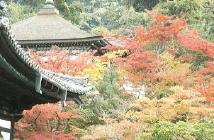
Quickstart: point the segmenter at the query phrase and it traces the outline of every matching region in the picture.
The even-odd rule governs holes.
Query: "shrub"
[[[104,73],[102,78],[99,82],[98,80],[97,89],[100,94],[96,96],[92,97],[91,96],[89,100],[85,100],[85,104],[82,105],[81,108],[84,115],[88,124],[94,124],[101,123],[103,122],[101,121],[107,117],[113,116],[111,117],[116,117],[120,116],[115,114],[119,113],[123,113],[119,111],[115,111],[118,109],[123,105],[124,108],[125,97],[124,99],[121,91],[117,83],[118,79],[117,73],[113,67],[111,65]]]
[[[207,139],[205,140],[210,140],[214,139],[214,120],[202,120],[200,121],[196,124],[194,126],[194,135],[196,138],[197,139],[203,140]]]
[[[189,140],[193,139],[202,140],[210,140],[214,139],[214,121],[212,120],[202,120],[198,122],[194,124],[193,124],[186,122],[181,121],[176,123],[174,123],[167,121],[160,121],[154,124],[150,124],[150,126],[139,134],[137,138],[136,136],[136,140],[180,140]]]
[[[174,124],[170,122],[166,121],[160,121],[162,122],[158,122],[157,125],[156,123],[152,133],[152,135],[155,139],[160,140],[169,140],[173,139],[173,135],[175,131],[174,128]]]
[[[68,112],[62,112],[61,110],[61,106],[58,104],[43,104],[34,106],[31,110],[25,110],[23,113],[23,118],[16,123],[16,136],[19,138],[32,140],[39,139],[47,140],[50,139],[59,139],[64,140],[69,138],[70,139],[74,140],[81,130],[82,129],[78,128],[79,126],[80,125],[73,122],[79,121],[80,122],[84,120],[80,117],[80,113],[78,109],[73,108],[74,106],[72,102],[71,105],[68,106],[64,109]]]

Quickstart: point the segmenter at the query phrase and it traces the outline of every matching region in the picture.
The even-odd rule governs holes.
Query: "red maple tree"
[[[177,36],[177,40],[180,45],[185,48],[192,51],[202,53],[206,55],[211,58],[214,58],[214,43],[213,43],[201,38],[195,34],[193,33],[189,33],[185,34],[183,33],[179,33]]]
[[[69,123],[68,124],[69,119],[81,119],[81,116],[79,111],[75,109],[71,108],[72,106],[73,108],[73,103],[70,103],[70,111],[65,112],[61,111],[61,108],[59,104],[46,104],[38,105],[34,106],[31,110],[25,110],[23,113],[23,118],[16,124],[16,128],[17,130],[16,134],[18,138],[23,138],[31,140],[36,140],[40,139],[45,140],[53,139],[60,140],[72,140],[76,139],[76,134],[75,130],[66,133],[66,129],[70,128]]]

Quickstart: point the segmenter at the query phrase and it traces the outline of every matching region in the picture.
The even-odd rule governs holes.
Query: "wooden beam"
[[[11,129],[5,128],[0,126],[0,131],[7,132],[7,133],[11,133]]]
[[[14,130],[15,122],[13,117],[11,120],[11,129],[10,136],[10,140],[13,140],[14,138],[14,134],[15,134]]]

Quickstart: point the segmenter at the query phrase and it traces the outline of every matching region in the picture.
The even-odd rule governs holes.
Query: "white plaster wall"
[[[11,122],[9,121],[4,120],[0,119],[0,126],[4,128],[11,129]],[[10,140],[10,133],[4,132],[2,130],[1,135],[2,135],[4,140]]]

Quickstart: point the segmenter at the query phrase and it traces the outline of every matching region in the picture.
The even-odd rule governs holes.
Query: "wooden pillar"
[[[14,138],[15,130],[14,132],[15,120],[13,116],[11,119],[11,127],[10,136],[10,140],[13,140]]]

